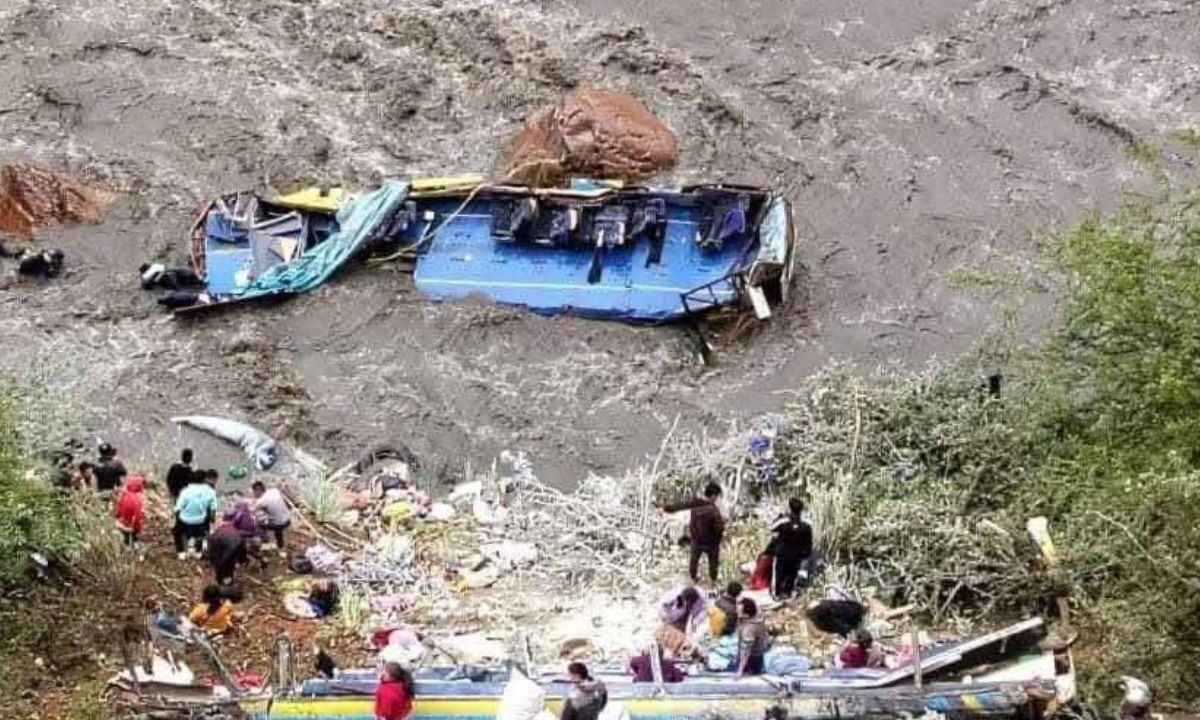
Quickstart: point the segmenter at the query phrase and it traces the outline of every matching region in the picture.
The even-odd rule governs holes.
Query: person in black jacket
[[[196,471],[193,466],[193,450],[184,448],[181,453],[180,461],[171,465],[166,476],[166,483],[172,500],[177,499],[184,487],[191,483],[196,476]]]
[[[560,720],[597,720],[607,704],[608,698],[606,687],[603,682],[592,678],[588,669],[583,663],[573,662],[568,667],[568,675],[572,686],[567,697],[563,703]]]
[[[107,443],[102,443],[98,448],[99,461],[94,467],[93,472],[95,479],[97,492],[110,493],[119,487],[128,473],[118,456],[116,448]]]
[[[716,503],[722,492],[720,485],[714,482],[709,482],[704,489],[702,497],[695,497],[683,502],[665,506],[664,510],[669,513],[690,510],[689,529],[689,538],[690,550],[688,572],[693,582],[697,581],[700,555],[707,555],[710,580],[715,584],[718,576],[720,545],[723,537],[725,522]]]
[[[792,497],[789,501],[789,512],[775,521],[772,527],[772,538],[768,549],[774,560],[774,579],[772,587],[773,595],[777,598],[790,598],[795,591],[796,581],[801,566],[813,552],[813,535],[811,527],[801,519],[804,508],[803,500]]]

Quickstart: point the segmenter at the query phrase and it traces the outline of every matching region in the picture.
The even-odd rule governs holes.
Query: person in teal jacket
[[[210,526],[216,515],[218,503],[214,488],[208,481],[212,473],[205,473],[204,479],[194,478],[181,492],[175,503],[176,518],[178,522],[178,531],[175,535],[175,544],[179,559],[185,559],[190,552],[194,557],[198,557],[207,538]],[[200,545],[200,550],[195,549],[194,545]]]

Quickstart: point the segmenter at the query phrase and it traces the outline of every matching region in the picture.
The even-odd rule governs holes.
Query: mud
[[[829,358],[914,364],[964,351],[1011,308],[1021,328],[1037,329],[1053,299],[1035,266],[1037,237],[1166,178],[1192,178],[1195,154],[1172,134],[1200,118],[1200,4],[1194,0],[922,0],[911,3],[767,0],[712,4],[623,0],[487,2],[483,0],[11,0],[0,5],[0,162],[33,161],[122,194],[99,228],[61,228],[42,238],[68,252],[69,275],[47,285],[0,282],[0,353],[6,366],[46,343],[71,358],[73,390],[100,431],[131,449],[125,454],[164,464],[178,438],[164,418],[183,413],[231,414],[335,457],[350,459],[372,441],[404,442],[447,474],[507,446],[529,449],[542,477],[568,481],[586,471],[617,471],[653,449],[678,413],[685,428],[715,427],[781,402],[779,393]],[[197,206],[215,191],[254,186],[285,188],[304,182],[368,183],[385,175],[488,170],[526,118],[583,81],[635,94],[679,136],[680,161],[670,181],[725,179],[778,184],[793,199],[803,233],[805,270],[797,304],[706,368],[682,332],[547,317],[477,304],[432,305],[419,301],[406,278],[390,269],[359,269],[306,298],[187,323],[165,319],[136,285],[138,263],[156,258],[178,261]],[[962,274],[1029,282],[955,283]]]

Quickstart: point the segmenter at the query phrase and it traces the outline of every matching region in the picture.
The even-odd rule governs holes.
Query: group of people
[[[199,470],[194,465],[194,453],[184,448],[179,461],[169,468],[166,483],[173,505],[175,519],[172,532],[178,559],[197,558],[206,553],[218,586],[231,583],[238,566],[247,564],[253,557],[264,563],[262,551],[277,549],[281,556],[285,556],[285,532],[291,525],[290,511],[282,494],[277,488],[268,488],[259,480],[251,485],[251,499],[238,497],[217,523],[219,503],[215,488],[219,475],[215,470]]]
[[[63,452],[55,459],[53,483],[64,490],[82,491],[89,490],[108,497],[120,487],[129,473],[114,447],[108,443],[101,443],[98,448],[96,459],[92,461],[84,460],[75,465],[73,452]]]
[[[799,498],[790,498],[787,512],[772,524],[770,541],[759,556],[751,583],[755,589],[770,586],[774,598],[783,599],[791,597],[801,585],[801,578],[807,579],[816,568],[812,527],[803,520],[804,502]],[[689,510],[688,534],[685,540],[689,548],[688,574],[693,583],[699,582],[699,564],[702,557],[707,559],[708,580],[715,586],[719,575],[722,542],[725,531],[725,520],[718,505],[722,492],[721,485],[710,481],[698,496],[676,503],[666,505],[663,509],[669,514]]]
[[[675,663],[704,660],[697,637],[703,632],[712,643],[736,647],[736,655],[730,668],[740,676],[761,674],[764,669],[764,658],[773,640],[759,614],[759,607],[753,599],[744,596],[741,582],[731,582],[711,600],[696,584],[701,582],[700,560],[707,559],[707,579],[715,588],[720,571],[721,547],[725,533],[725,519],[718,504],[722,494],[721,485],[710,481],[696,497],[662,507],[668,513],[689,511],[686,543],[689,549],[687,572],[693,584],[674,589],[661,600],[659,608],[661,625],[655,636],[665,680],[683,679]],[[790,598],[807,584],[818,567],[812,528],[803,518],[804,502],[799,498],[790,498],[787,510],[771,524],[769,541],[758,557],[749,581],[752,590],[769,589],[772,598],[782,600]],[[864,661],[860,657],[870,645],[869,637],[858,637],[849,644],[845,660],[848,666]],[[635,675],[649,675],[649,656],[638,656],[632,664]]]
[[[404,720],[411,715],[415,698],[415,685],[412,674],[398,662],[387,662],[382,667],[374,697],[374,720]],[[560,720],[597,720],[608,704],[607,689],[603,682],[593,677],[585,664],[573,661],[566,669],[570,688],[560,710]]]
[[[664,680],[679,681],[683,675],[677,664],[705,660],[697,638],[702,635],[712,640],[729,637],[736,637],[736,656],[733,667],[738,676],[758,675],[764,672],[764,657],[771,644],[771,635],[760,617],[758,605],[752,598],[742,596],[743,588],[737,581],[729,583],[711,602],[704,592],[691,585],[672,589],[659,602],[660,625],[654,636],[664,670]],[[636,679],[649,680],[649,656],[639,656],[630,664]]]
[[[276,550],[285,557],[285,535],[291,524],[290,510],[280,490],[257,481],[252,484],[249,498],[235,497],[231,506],[222,514],[216,490],[219,474],[216,470],[196,468],[192,449],[184,449],[178,462],[170,465],[165,482],[174,518],[172,528],[175,552],[180,560],[207,555],[218,586],[231,584],[237,567],[248,563],[252,557],[264,562],[262,551]],[[132,549],[140,560],[143,556],[141,542],[146,524],[145,493],[148,479],[143,475],[129,472],[111,443],[99,445],[96,462],[84,461],[71,469],[74,460],[68,452],[57,462],[55,483],[65,490],[94,491],[102,498],[112,499],[112,517],[125,545]]]

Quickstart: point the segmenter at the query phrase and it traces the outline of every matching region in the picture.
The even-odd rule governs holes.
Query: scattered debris
[[[172,417],[171,422],[192,427],[209,433],[240,446],[258,470],[270,469],[278,459],[278,448],[274,440],[264,433],[247,424],[232,420],[208,416],[193,415]]]
[[[62,273],[64,264],[64,253],[59,249],[40,250],[33,248],[27,248],[19,250],[10,250],[0,243],[0,258],[11,258],[17,260],[17,273],[23,276],[47,279],[56,277]]]

